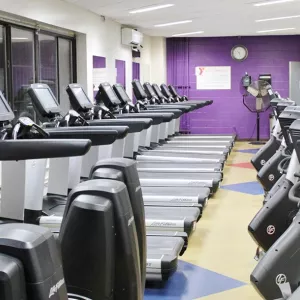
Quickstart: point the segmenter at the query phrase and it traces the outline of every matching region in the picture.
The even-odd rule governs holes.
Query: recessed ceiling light
[[[300,16],[300,15],[294,15],[296,16],[291,16],[281,17],[273,18],[265,19],[257,20],[254,22],[263,22],[272,21],[281,20],[290,19],[299,18]]]
[[[163,27],[177,25],[181,24],[190,23],[193,21],[191,20],[184,20],[186,21],[181,21],[169,23],[155,25],[155,27]]]
[[[128,12],[131,14],[135,14],[139,13],[148,12],[150,11],[162,9],[174,6],[174,4],[164,4],[166,5],[161,5],[145,7],[143,8],[130,11]]]
[[[272,32],[283,31],[294,30],[297,28],[281,28],[283,29],[279,29],[265,30],[257,31],[257,33],[265,33]]]
[[[198,32],[183,33],[171,35],[174,37],[183,36],[192,35],[201,34],[205,32],[203,31],[196,31]]]
[[[293,2],[295,0],[276,0],[272,1],[267,1],[253,4],[255,5],[253,6],[258,6],[256,7],[271,5],[280,4],[289,2]]]

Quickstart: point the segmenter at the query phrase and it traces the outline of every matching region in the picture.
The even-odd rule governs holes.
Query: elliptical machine
[[[250,234],[259,246],[266,252],[282,234],[286,231],[296,214],[297,210],[297,205],[293,202],[289,200],[288,195],[291,188],[298,180],[297,173],[299,169],[299,162],[295,148],[297,145],[296,141],[298,134],[298,123],[294,121],[300,118],[300,107],[294,106],[291,111],[287,107],[279,117],[281,128],[282,128],[283,136],[287,143],[287,147],[294,149],[290,161],[286,174],[284,174],[270,192],[267,201],[250,223],[248,229]]]
[[[264,164],[258,173],[257,178],[266,192],[270,191],[274,184],[278,181],[282,174],[278,166],[281,161],[292,154],[290,150],[287,146],[284,138],[282,132],[279,119],[280,114],[287,108],[296,105],[295,102],[288,99],[277,98],[271,101],[271,105],[276,119],[276,125],[274,126],[271,138],[268,143],[264,145],[260,151],[264,151],[264,154],[258,154],[254,156],[253,161],[256,161],[260,155],[264,156],[267,162],[261,162]],[[268,156],[273,153],[273,147],[277,147],[277,143],[281,143],[279,147],[276,151],[275,154],[268,159]]]

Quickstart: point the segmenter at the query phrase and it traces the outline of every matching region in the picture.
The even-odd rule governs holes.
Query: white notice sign
[[[197,78],[197,89],[200,90],[226,90],[231,89],[231,67],[229,66],[222,66],[218,67],[196,67],[195,73]]]

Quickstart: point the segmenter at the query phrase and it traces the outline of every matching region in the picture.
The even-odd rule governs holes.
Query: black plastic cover
[[[74,83],[76,84],[69,84],[66,89],[67,94],[68,94],[71,105],[74,110],[80,112],[86,112],[94,107],[92,103],[85,92],[80,84]]]
[[[61,110],[57,101],[49,86],[45,84],[41,84],[39,83],[37,84],[31,84],[28,90],[28,93],[32,101],[32,103],[35,109],[38,113],[40,115],[43,117],[50,118],[54,116],[56,114],[60,114]]]
[[[172,95],[166,84],[161,84],[160,89],[161,87],[161,91],[164,96],[168,98],[172,97]]]
[[[143,100],[147,99],[147,95],[140,81],[136,79],[132,81],[133,90],[135,95],[138,100]]]
[[[157,96],[161,99],[163,99],[165,97],[161,91],[158,85],[157,84],[153,84],[152,86]]]
[[[114,179],[121,181],[121,180],[126,184],[135,220],[136,227],[139,247],[139,253],[141,270],[142,278],[142,283],[144,286],[146,271],[146,235],[145,214],[143,198],[139,177],[138,172],[136,166],[136,162],[132,160],[123,158],[113,158],[115,159],[103,160],[97,162],[95,166],[91,169],[90,178],[97,179],[103,179],[107,178]],[[124,176],[120,177],[120,175],[116,177],[115,171],[122,172],[120,173]],[[108,169],[111,170],[110,174],[106,174],[102,171]]]
[[[0,161],[4,161],[25,160],[32,159],[55,158],[67,157],[80,156],[85,155],[89,150],[91,146],[90,140],[74,140],[70,139],[66,140],[54,139],[47,140],[8,140],[0,141]]]
[[[131,102],[131,100],[126,92],[124,88],[121,84],[115,84],[113,87],[114,90],[116,94],[120,101],[121,101],[122,105],[126,105],[129,102]]]
[[[27,298],[31,300],[67,300],[67,292],[63,275],[62,265],[58,251],[56,242],[52,234],[48,229],[38,226],[23,224],[9,223],[11,224],[4,224],[0,226],[0,253],[2,253],[20,260],[24,268],[26,284]]]
[[[45,131],[50,134],[50,138],[55,139],[90,139],[92,146],[107,145],[112,144],[116,140],[119,135],[117,130],[111,129],[103,129],[100,127],[85,126],[83,127],[62,127],[47,129]],[[126,130],[123,131],[126,132]]]
[[[173,112],[170,112],[170,113],[164,110],[158,110],[158,111],[150,113],[147,111],[141,111],[139,114],[147,116],[149,116],[150,118],[151,114],[155,115],[155,114],[162,117],[163,119],[163,123],[169,122],[175,118],[175,116]]]
[[[152,97],[156,98],[158,97],[155,92],[153,88],[149,82],[145,82],[143,86],[144,87],[144,91],[145,91],[149,99],[150,98],[154,98]]]
[[[0,300],[27,300],[26,294],[25,279],[24,269],[22,263],[18,259],[8,256],[4,254],[0,254]]]
[[[113,299],[114,281],[115,276],[114,272],[115,254],[115,230],[113,206],[110,200],[100,196],[86,195],[79,195],[71,204],[68,215],[64,221],[60,231],[60,240],[62,257],[64,273],[68,291],[68,293],[78,295],[92,299]]]
[[[112,180],[106,180],[91,180],[81,183],[71,191],[68,198],[64,214],[64,220],[70,212],[73,202],[81,195],[99,196],[111,201],[113,205],[115,219],[114,219],[116,234],[115,245],[115,272],[114,299],[122,300],[127,299],[135,299],[139,300],[143,299],[143,290],[141,286],[141,280],[139,252],[136,228],[130,201],[127,189],[124,183]]]
[[[104,82],[99,85],[99,90],[95,98],[98,102],[99,103],[103,102],[106,107],[109,108],[115,108],[122,104],[120,100],[118,98],[111,86],[108,82]]]
[[[293,149],[293,141],[292,141],[289,129],[293,122],[298,119],[300,118],[300,106],[297,106],[293,107],[287,107],[291,109],[283,111],[279,117],[280,124],[285,141],[287,145],[290,149]]]
[[[92,126],[111,126],[112,130],[114,130],[116,126],[127,126],[129,130],[128,133],[132,133],[144,131],[142,130],[147,129],[152,125],[153,122],[152,119],[148,118],[137,119],[131,118],[129,118],[125,120],[112,119],[108,119],[98,120],[86,121]]]
[[[287,229],[283,234],[264,256],[251,274],[251,282],[263,298],[264,299],[284,299],[280,286],[286,284],[288,288],[290,288],[292,293],[298,288],[300,280],[300,270],[299,266],[300,256],[299,258],[300,253],[299,249],[300,245],[299,233],[300,227],[300,215],[298,213],[291,225]]]
[[[116,118],[119,119],[129,119],[134,118],[138,119],[151,118],[153,123],[151,124],[154,125],[158,125],[164,122],[164,119],[162,115],[163,114],[155,113],[148,112],[148,113],[139,114],[139,113],[126,114],[116,115]]]

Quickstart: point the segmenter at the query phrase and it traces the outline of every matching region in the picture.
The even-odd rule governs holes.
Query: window
[[[5,95],[6,93],[6,86],[5,82],[6,78],[5,73],[6,75],[5,69],[6,71],[5,60],[5,49],[4,34],[4,30],[3,26],[0,25],[0,89]]]
[[[35,61],[34,57],[35,53],[34,40],[34,32],[32,31],[16,28],[11,27],[11,74],[12,78],[11,83],[12,92],[11,103],[17,118],[22,112],[28,112],[34,119],[34,110],[32,106],[31,101],[27,93],[27,89],[29,85],[35,82]]]
[[[59,65],[58,63],[59,71],[59,99],[61,108],[64,113],[67,113],[70,108],[70,103],[69,98],[66,92],[66,88],[69,84],[73,82],[73,78],[72,55],[72,41],[68,40],[69,39],[58,38],[58,57]]]
[[[51,35],[42,34],[38,34],[39,50],[39,77],[38,79],[39,83],[43,83],[48,85],[51,89],[56,98],[58,98],[58,93],[57,58],[57,46],[56,37]]]
[[[62,111],[65,113],[70,109],[69,99],[66,92],[66,88],[68,84],[73,82],[74,77],[76,77],[73,55],[73,48],[76,52],[74,39],[45,31],[41,31],[26,27],[3,23],[0,27],[0,90],[3,92],[15,113],[16,118],[25,113],[36,121],[36,113],[27,92],[29,85],[33,83],[43,83],[49,85],[57,99],[61,104]]]

